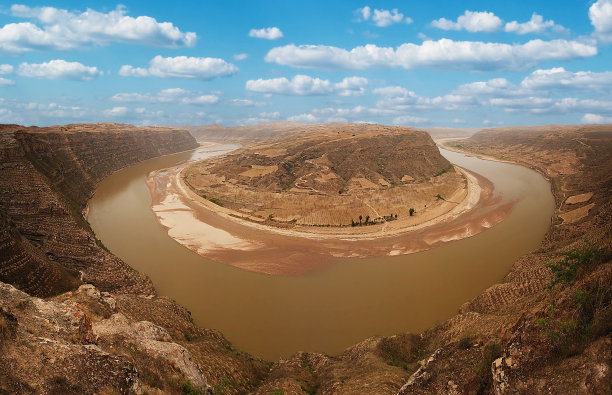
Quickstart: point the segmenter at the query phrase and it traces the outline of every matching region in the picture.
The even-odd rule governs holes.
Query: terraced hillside
[[[436,195],[451,196],[465,184],[465,180],[440,153],[427,133],[406,128],[371,125],[338,125],[329,127],[326,131],[305,131],[301,135],[293,134],[243,149],[235,153],[193,165],[183,173],[186,182],[197,194],[223,206],[244,214],[254,221],[266,220],[270,225],[349,226],[359,221],[359,217],[381,220],[395,218],[396,213],[400,219],[410,218],[410,207],[420,212],[442,203]]]

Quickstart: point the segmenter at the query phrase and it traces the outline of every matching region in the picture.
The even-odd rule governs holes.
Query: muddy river
[[[97,236],[115,255],[151,278],[160,294],[168,296],[189,309],[197,325],[220,330],[237,348],[269,360],[290,356],[297,351],[317,351],[333,355],[372,335],[388,335],[403,332],[419,332],[454,315],[461,305],[503,278],[517,258],[537,248],[549,226],[554,204],[549,183],[535,171],[512,164],[488,161],[444,150],[442,154],[451,162],[486,177],[494,184],[496,194],[505,202],[516,202],[508,216],[500,223],[472,237],[447,243],[427,251],[408,255],[353,259],[330,258],[330,264],[319,270],[300,276],[274,276],[247,271],[204,258],[179,244],[169,237],[150,209],[151,198],[144,180],[150,171],[177,165],[195,158],[201,159],[228,152],[237,146],[221,145],[149,160],[119,171],[103,180],[89,203],[89,221]]]

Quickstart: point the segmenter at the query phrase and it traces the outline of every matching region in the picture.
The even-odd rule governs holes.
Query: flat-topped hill
[[[241,150],[235,153],[196,164],[188,168],[183,174],[185,181],[198,195],[257,221],[265,220],[273,225],[288,224],[327,226],[349,226],[359,221],[359,216],[383,222],[403,216],[410,217],[410,207],[417,211],[434,206],[441,200],[436,195],[449,196],[465,185],[463,178],[439,152],[428,133],[403,127],[394,127],[366,124],[358,125],[338,124],[279,137]]]

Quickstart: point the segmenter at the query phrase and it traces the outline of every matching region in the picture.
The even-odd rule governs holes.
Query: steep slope
[[[0,219],[4,217],[2,233],[8,239],[1,250],[7,258],[0,262],[1,278],[39,296],[46,296],[60,292],[80,282],[78,271],[82,271],[84,280],[95,284],[105,291],[144,293],[155,293],[150,281],[110,254],[98,245],[81,213],[99,180],[121,168],[148,158],[197,147],[194,138],[184,131],[155,128],[138,128],[126,125],[108,124],[72,125],[44,128],[26,128],[16,125],[0,126]],[[40,270],[41,277],[37,276],[37,284],[27,285],[25,271],[35,273]]]
[[[415,219],[409,210],[415,207],[420,213],[437,209],[441,204],[435,195],[450,196],[465,186],[466,181],[440,153],[430,136],[425,132],[403,127],[372,125],[341,124],[328,126],[325,130],[310,130],[303,133],[282,136],[249,146],[233,153],[192,165],[183,172],[185,182],[196,194],[231,210],[250,221],[260,222],[267,220],[266,225],[283,227],[312,226],[354,227],[360,216],[380,223],[398,219],[402,221]]]
[[[612,307],[612,251],[612,125],[486,130],[468,139],[454,144],[455,148],[518,162],[533,167],[550,178],[557,204],[553,225],[539,249],[517,261],[502,283],[492,286],[462,308],[458,315],[419,336],[407,335],[370,338],[333,357],[314,353],[300,353],[271,365],[235,350],[220,333],[196,327],[185,310],[166,297],[133,295],[129,292],[141,292],[142,279],[129,283],[119,276],[120,287],[109,294],[90,285],[44,300],[36,298],[0,282],[0,392],[19,393],[39,392],[64,393],[141,391],[171,393],[214,390],[218,393],[398,393],[608,393],[612,385]],[[85,267],[88,263],[118,273],[127,268],[96,261],[100,257],[111,260],[109,253],[99,253],[92,235],[75,223],[70,206],[79,196],[62,195],[51,187],[54,177],[42,176],[26,157],[11,130],[22,129],[13,125],[0,134],[0,276],[6,276],[7,263],[25,275],[28,263],[43,276],[57,276],[42,285],[25,280],[17,285],[46,296],[74,288],[72,274],[53,274],[81,256]],[[106,285],[103,272],[84,268],[91,281]],[[80,242],[91,248],[89,261],[78,247]],[[52,249],[61,252],[50,260]],[[14,275],[11,281],[19,281],[23,275]],[[36,221],[41,221],[41,230],[37,230]]]

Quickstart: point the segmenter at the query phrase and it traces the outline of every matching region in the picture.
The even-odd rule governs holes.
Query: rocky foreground
[[[482,131],[454,148],[527,164],[550,178],[557,205],[551,229],[539,249],[517,261],[502,283],[493,286],[462,307],[460,314],[422,334],[369,338],[334,357],[313,353],[301,353],[274,363],[259,360],[235,349],[221,334],[194,326],[188,312],[169,299],[157,295],[150,281],[101,247],[81,214],[98,180],[118,169],[144,159],[196,147],[195,141],[188,133],[177,130],[107,124],[41,128],[7,125],[0,127],[0,371],[0,391],[11,393],[286,393],[507,393],[608,393],[612,385],[611,365],[612,293],[612,125],[585,127],[550,127]]]

